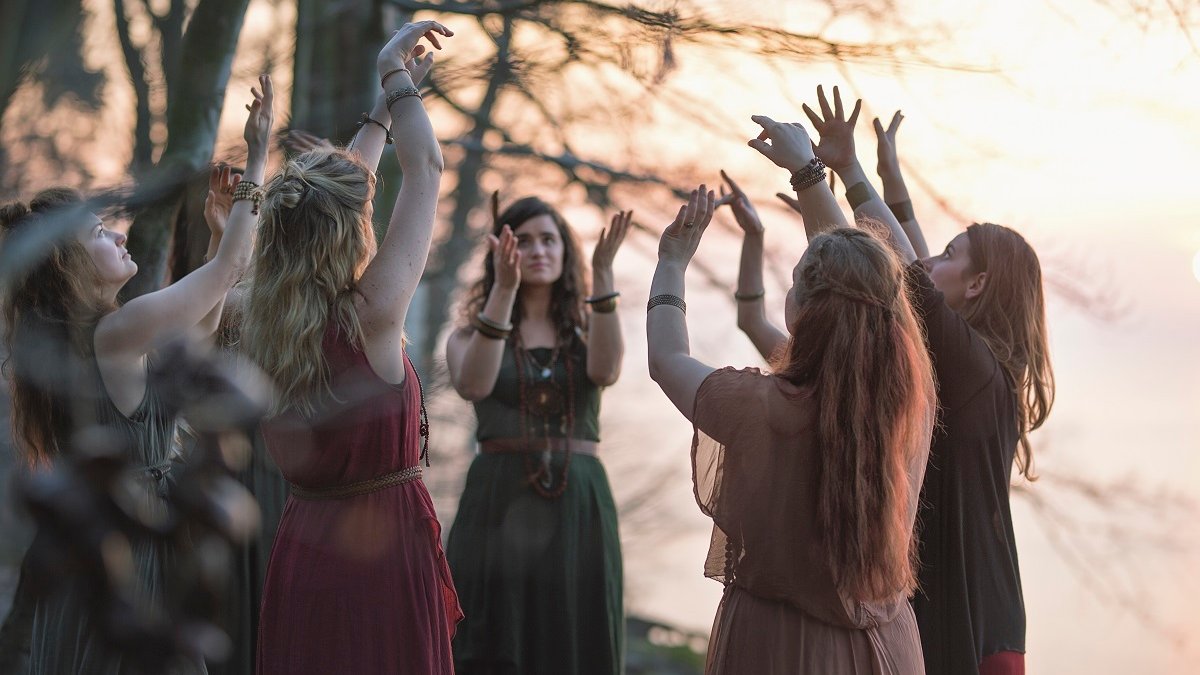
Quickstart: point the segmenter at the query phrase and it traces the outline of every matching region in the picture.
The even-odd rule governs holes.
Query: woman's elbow
[[[608,387],[613,385],[618,381],[620,374],[619,366],[607,369],[591,368],[588,371],[589,380],[598,387]]]

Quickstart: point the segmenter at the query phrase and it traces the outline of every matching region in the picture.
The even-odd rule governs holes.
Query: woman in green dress
[[[448,338],[447,360],[453,386],[462,397],[475,403],[479,452],[471,466],[446,551],[466,617],[453,642],[456,670],[461,675],[613,674],[623,672],[623,578],[616,512],[606,474],[598,458],[600,391],[619,377],[623,348],[611,263],[627,232],[632,213],[620,212],[601,235],[592,256],[592,296],[587,297],[584,262],[573,231],[555,209],[534,196],[518,200],[501,213],[493,196],[493,225],[484,273],[467,302],[464,324]]]

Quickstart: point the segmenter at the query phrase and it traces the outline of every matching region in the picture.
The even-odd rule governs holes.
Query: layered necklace
[[[565,490],[570,462],[570,442],[575,422],[575,395],[574,366],[569,354],[563,359],[566,378],[566,395],[564,400],[562,388],[554,377],[555,367],[562,351],[562,343],[558,337],[547,362],[543,364],[524,348],[519,330],[515,330],[511,341],[518,378],[521,434],[526,473],[530,484],[539,495],[548,498],[559,498]],[[556,481],[552,468],[551,420],[556,415],[559,419],[559,430],[564,442],[564,461]],[[530,435],[530,417],[540,418],[542,449],[535,460],[533,449],[535,444]]]

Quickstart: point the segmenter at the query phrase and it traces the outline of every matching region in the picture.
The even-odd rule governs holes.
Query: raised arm
[[[895,137],[903,117],[900,111],[896,111],[893,116],[886,131],[877,117],[873,122],[877,138],[877,172],[881,179],[884,199],[888,207],[896,217],[912,245],[917,256],[922,259],[929,257],[929,249],[914,212],[913,207],[901,170],[896,148]]]
[[[849,118],[845,117],[839,88],[833,87],[834,107],[831,109],[822,87],[818,86],[817,93],[822,115],[818,115],[808,106],[804,104],[803,109],[820,136],[820,142],[815,148],[816,155],[839,176],[846,188],[847,199],[854,210],[856,220],[867,218],[881,223],[887,227],[892,245],[906,264],[916,259],[916,255],[906,235],[895,217],[871,184],[856,156],[853,132],[862,104],[861,99],[857,100]]]
[[[592,270],[593,277],[590,318],[588,326],[588,338],[587,373],[590,380],[598,386],[609,386],[615,383],[620,375],[624,353],[624,344],[616,302],[613,261],[628,232],[632,217],[632,211],[623,211],[613,216],[609,229],[601,231],[599,239],[593,251]]]
[[[408,308],[426,264],[431,240],[443,166],[441,151],[411,74],[405,65],[422,36],[440,50],[438,35],[451,36],[450,30],[432,20],[404,25],[381,50],[377,61],[378,71],[388,96],[395,150],[403,173],[402,183],[390,219],[387,233],[359,282],[360,299],[358,309],[368,359],[377,372],[389,382],[397,383],[404,378],[403,349],[403,327]]]
[[[752,120],[764,128],[758,137],[749,141],[750,145],[776,164],[792,173],[793,185],[797,187],[794,207],[801,213],[808,240],[824,232],[847,226],[846,219],[824,179],[824,171],[815,162],[816,156],[807,131],[799,123],[780,123],[764,116],[753,116]],[[821,181],[803,183],[809,176],[816,177],[816,173],[820,173]]]
[[[204,215],[205,221],[210,230],[210,239],[204,262],[208,262],[216,257],[227,224],[232,202],[233,191],[241,179],[241,174],[234,174],[230,166],[224,163],[213,166],[210,172],[209,188],[204,205]],[[229,294],[232,290],[198,323],[197,332],[201,340],[212,345],[214,341]]]
[[[650,374],[674,405],[689,421],[693,420],[696,393],[704,380],[714,369],[691,357],[684,305],[685,289],[685,272],[711,219],[717,196],[702,185],[693,191],[687,205],[681,207],[674,221],[664,230],[659,247],[659,259],[651,286],[647,320],[648,356]]]
[[[193,331],[214,309],[237,280],[249,261],[256,222],[256,204],[247,198],[232,202],[224,233],[213,256],[206,264],[164,289],[135,298],[100,321],[95,334],[97,357],[123,359],[142,357],[164,338]],[[269,76],[263,75],[260,79],[261,93],[253,88],[254,102],[246,107],[249,112],[244,135],[249,150],[243,180],[258,184],[263,182],[272,125],[273,88]]]
[[[728,193],[723,185],[719,204],[729,204],[738,225],[743,230],[743,240],[740,259],[737,289],[734,294],[737,305],[737,325],[749,338],[764,359],[770,360],[779,348],[787,343],[787,335],[767,320],[765,309],[765,287],[763,279],[763,261],[765,229],[753,205],[742,189],[722,170],[721,175],[728,187]]]
[[[359,129],[346,149],[358,154],[370,171],[376,172],[385,146],[394,142],[390,131],[392,120],[386,103],[387,91],[381,89],[373,109],[359,124]],[[424,58],[420,58],[425,51],[424,45],[417,45],[405,64],[415,85],[419,86],[434,64],[432,53],[427,54]]]
[[[479,401],[490,395],[495,385],[506,344],[503,332],[490,328],[487,324],[512,328],[511,316],[520,282],[520,268],[521,254],[517,246],[516,237],[506,224],[499,237],[489,234],[487,240],[495,272],[494,282],[481,312],[482,318],[472,317],[472,321],[480,321],[479,327],[465,327],[454,332],[449,339],[447,346],[447,364],[452,385],[460,396],[469,401]]]

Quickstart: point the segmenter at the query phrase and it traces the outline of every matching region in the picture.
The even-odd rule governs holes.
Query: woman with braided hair
[[[117,294],[139,269],[125,248],[126,236],[108,226],[74,190],[58,188],[40,192],[29,204],[15,203],[0,208],[0,222],[7,231],[3,245],[34,250],[33,261],[5,285],[4,307],[12,391],[14,437],[22,458],[36,470],[92,448],[87,443],[111,443],[128,455],[131,481],[141,488],[134,497],[139,513],[148,518],[164,518],[176,423],[173,413],[148,374],[162,340],[185,334],[210,339],[216,329],[226,295],[249,261],[254,223],[252,193],[235,190],[223,233],[213,230],[212,260],[166,288],[118,304]],[[99,622],[88,616],[92,591],[68,576],[49,596],[37,600],[32,631],[30,663],[32,674],[80,673],[112,675],[141,670],[109,645],[125,636],[105,633],[115,622]],[[163,612],[170,547],[165,542],[137,535],[128,542],[134,570],[127,598],[136,610],[153,615]],[[243,134],[249,148],[244,187],[263,180],[271,132],[273,91],[269,77],[261,77]],[[174,664],[170,672],[204,672],[203,660],[199,656]],[[211,184],[218,192],[228,184],[214,171]]]
[[[592,253],[592,297],[587,296],[581,249],[571,228],[555,209],[534,196],[518,200],[500,213],[496,195],[492,196],[493,226],[483,275],[465,304],[464,325],[450,336],[446,359],[455,390],[475,405],[480,453],[473,460],[446,550],[467,615],[454,646],[458,675],[612,675],[623,671],[622,565],[616,511],[604,468],[598,459],[600,390],[616,382],[624,355],[611,263],[629,228],[632,213],[618,213]]]
[[[1014,465],[1028,481],[1036,478],[1029,435],[1047,419],[1054,402],[1054,378],[1049,355],[1041,268],[1036,252],[1018,232],[992,223],[974,223],[951,240],[940,254],[930,255],[910,202],[896,155],[895,138],[902,116],[894,116],[887,130],[875,119],[883,198],[874,190],[856,156],[853,134],[861,99],[847,118],[836,86],[832,108],[818,87],[820,113],[804,108],[822,137],[814,153],[839,174],[856,215],[885,224],[889,242],[906,267],[906,285],[924,332],[938,387],[939,419],[922,492],[919,590],[913,600],[929,674],[1021,675],[1024,671],[1026,616],[1010,504],[1010,483]]]
[[[405,24],[380,51],[377,64],[391,123],[374,120],[372,150],[313,149],[289,161],[267,186],[241,329],[241,349],[275,380],[279,399],[261,429],[268,450],[291,487],[272,550],[263,591],[257,657],[259,675],[335,673],[452,675],[450,640],[462,615],[441,546],[440,529],[429,492],[420,480],[428,446],[428,424],[419,378],[405,354],[403,324],[429,252],[442,171],[442,154],[416,86],[432,65],[432,54],[419,59],[418,41],[425,37],[435,49],[451,31],[434,21]],[[391,134],[404,177],[385,236],[377,251],[372,222],[375,177],[368,164],[385,141],[384,129]]]
[[[650,375],[694,426],[692,453],[694,490],[700,509],[715,522],[704,574],[725,584],[725,592],[712,628],[706,672],[712,674],[796,675],[803,674],[913,675],[924,672],[915,619],[908,598],[916,584],[914,521],[934,415],[934,392],[930,364],[903,285],[903,269],[886,244],[866,231],[847,228],[802,126],[755,117],[764,132],[749,144],[792,173],[808,232],[813,232],[784,303],[788,334],[773,356],[772,371],[710,367],[689,355],[683,275],[719,200],[701,184],[662,235],[647,316]]]

